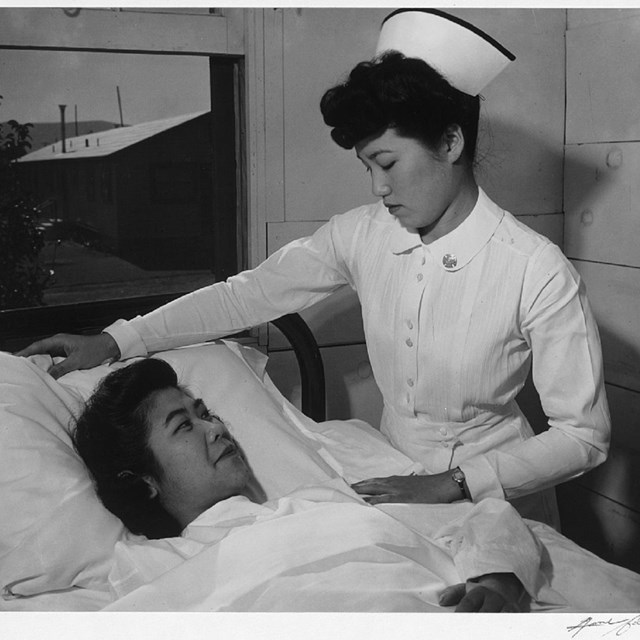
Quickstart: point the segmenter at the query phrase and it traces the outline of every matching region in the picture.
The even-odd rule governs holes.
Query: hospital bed
[[[457,581],[468,558],[490,557],[513,532],[499,528],[507,504],[494,500],[484,504],[368,506],[350,491],[349,483],[376,475],[406,474],[419,471],[418,466],[388,444],[376,429],[360,421],[326,421],[324,413],[324,374],[319,351],[312,334],[298,315],[287,316],[273,323],[290,340],[300,366],[302,393],[301,410],[285,399],[266,373],[267,356],[238,337],[155,354],[173,364],[181,381],[221,417],[242,446],[269,499],[267,506],[255,506],[239,499],[226,500],[206,512],[205,526],[195,526],[192,538],[156,542],[133,536],[99,503],[86,469],[72,448],[69,434],[73,420],[100,379],[121,362],[72,373],[55,380],[46,373],[50,357],[17,358],[9,353],[32,339],[58,331],[94,331],[112,320],[94,305],[71,305],[68,309],[28,311],[28,317],[1,313],[0,396],[0,611],[141,611],[448,611],[437,603],[438,592]],[[540,572],[524,577],[536,595],[530,611],[640,611],[640,575],[605,562],[544,525],[528,521],[522,525],[540,552]],[[145,305],[151,309],[161,301],[156,296]],[[130,315],[130,308],[117,310],[117,315]]]

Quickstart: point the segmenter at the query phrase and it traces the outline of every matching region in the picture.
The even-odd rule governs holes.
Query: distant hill
[[[54,143],[61,139],[61,129],[60,122],[41,122],[32,124],[35,125],[30,129],[31,133],[31,149],[28,151],[34,151]],[[75,122],[66,122],[65,129],[67,138],[113,129],[118,126],[115,122],[99,121],[82,121],[78,122],[77,134]],[[8,131],[3,122],[5,134]]]

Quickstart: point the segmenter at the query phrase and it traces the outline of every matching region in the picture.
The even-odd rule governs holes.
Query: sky
[[[67,52],[0,49],[0,121],[15,119],[21,122],[57,122],[60,118],[59,104],[66,104],[66,121],[72,121],[77,106],[78,120],[103,120],[120,123],[117,86],[120,91],[124,124],[132,124],[210,109],[210,98],[208,58],[198,56],[177,56],[81,52],[73,51]],[[48,26],[39,22],[37,12],[28,12],[28,20],[18,12],[0,8],[0,18],[5,22],[3,29],[30,30],[36,32]]]

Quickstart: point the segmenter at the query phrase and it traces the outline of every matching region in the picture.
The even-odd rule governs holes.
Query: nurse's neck
[[[429,244],[445,236],[458,227],[470,214],[477,203],[479,192],[477,184],[474,179],[472,171],[465,171],[461,176],[457,184],[458,188],[455,193],[448,206],[443,212],[437,220],[430,225],[418,229],[421,239],[424,244]]]

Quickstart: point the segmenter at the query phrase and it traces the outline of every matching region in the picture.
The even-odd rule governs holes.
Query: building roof
[[[102,157],[115,153],[207,113],[205,110],[196,113],[181,115],[170,118],[137,124],[79,136],[66,138],[66,152],[62,154],[62,142],[60,141],[27,154],[17,161],[22,162],[42,161],[51,160],[65,160]]]

